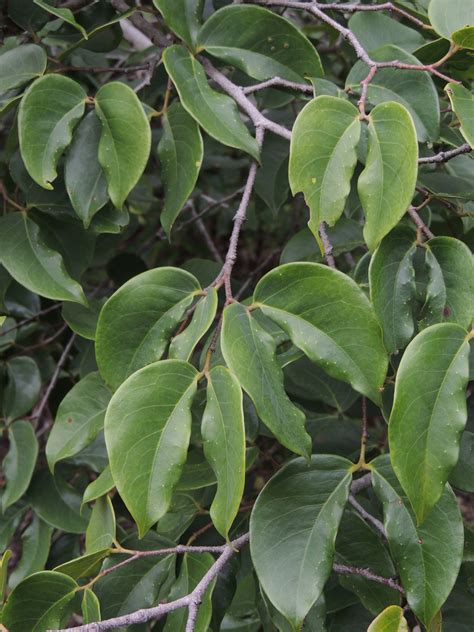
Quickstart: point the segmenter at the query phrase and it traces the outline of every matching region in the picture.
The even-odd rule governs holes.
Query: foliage
[[[474,0],[400,0],[393,2],[304,2],[297,0],[0,0],[0,195],[3,203],[0,229],[0,629],[15,632],[130,630],[274,632],[471,631],[474,604],[474,427],[469,356],[474,299],[472,247],[474,232],[474,98],[469,88],[474,76]]]

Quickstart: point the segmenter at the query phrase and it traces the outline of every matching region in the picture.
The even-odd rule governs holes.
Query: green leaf
[[[320,596],[332,569],[335,538],[349,492],[352,464],[344,458],[325,455],[312,455],[310,462],[301,458],[294,460],[283,467],[267,484],[257,499],[252,512],[250,523],[250,542],[252,559],[259,580],[270,601],[287,619],[295,632],[301,629],[301,624],[312,606]]]
[[[111,393],[97,372],[92,372],[75,384],[62,401],[57,411],[55,421],[46,445],[46,455],[49,467],[53,472],[57,462],[75,455],[92,442],[103,428],[106,409],[111,397]]]
[[[410,227],[398,226],[384,238],[372,257],[369,268],[370,291],[372,304],[383,331],[385,348],[391,353],[404,348],[413,335],[415,328],[413,313],[416,292],[415,275],[413,260],[416,250],[416,234]]]
[[[261,161],[262,163],[256,174],[255,183],[255,191],[275,215],[281,207],[287,201],[289,190],[288,174],[289,146],[287,140],[276,135],[266,135],[263,142]]]
[[[91,589],[87,588],[84,591],[82,600],[81,605],[81,611],[83,618],[83,623],[87,624],[100,621],[101,617],[100,604],[98,599],[94,592]]]
[[[471,147],[474,147],[474,95],[467,89],[461,85],[450,83],[444,88],[450,100],[452,108],[460,122],[460,130],[465,139]]]
[[[88,527],[86,533],[86,553],[91,554],[109,548],[113,543],[116,534],[114,509],[110,497],[106,495],[96,500],[94,505]]]
[[[291,263],[274,269],[261,279],[254,292],[254,300],[266,316],[278,324],[289,336],[295,345],[333,377],[350,383],[354,389],[378,403],[387,368],[387,355],[382,342],[381,330],[367,298],[355,282],[342,273],[323,265],[310,263]]]
[[[221,339],[222,351],[227,364],[255,405],[258,415],[284,446],[299,454],[306,455],[310,453],[311,441],[304,429],[305,417],[302,411],[293,404],[287,396],[283,387],[283,375],[276,358],[276,343],[272,336],[261,327],[246,307],[238,303],[233,303],[224,309]]]
[[[106,494],[114,488],[114,483],[110,469],[108,465],[100,474],[97,478],[88,485],[84,492],[82,504],[90,502]]]
[[[431,24],[436,32],[443,37],[452,41],[452,34],[456,31],[458,31],[464,27],[474,24],[474,3],[463,0],[431,0],[428,9],[428,14]]]
[[[370,625],[367,632],[409,632],[408,624],[404,616],[404,612],[402,608],[396,605],[392,605],[383,610]]]
[[[367,244],[371,250],[375,249],[381,240],[400,220],[406,212],[414,193],[417,175],[418,148],[415,128],[409,112],[400,104],[393,102],[378,104],[370,113],[368,128],[369,134],[367,158],[365,168],[358,180],[358,193],[365,212],[366,222],[364,229],[364,236]]]
[[[191,404],[197,388],[197,370],[183,361],[167,360],[149,365],[130,376],[114,394],[107,410],[105,422],[105,435],[111,470],[116,486],[125,504],[137,523],[141,537],[165,514],[170,504],[173,488],[178,481],[186,458],[191,428]]]
[[[356,13],[349,19],[349,28],[356,36],[364,48],[370,53],[379,48],[386,45],[396,45],[405,51],[412,52],[422,46],[426,41],[420,32],[403,24],[398,21],[387,16],[380,12],[365,12],[361,11]]]
[[[187,44],[192,47],[196,40],[197,35],[201,26],[202,11],[204,2],[203,0],[153,0],[154,5],[161,13],[167,26],[181,39]]]
[[[18,418],[31,410],[38,400],[41,387],[41,375],[36,363],[30,356],[17,356],[10,359],[6,364],[8,381],[3,394],[3,412],[5,417],[10,420]]]
[[[81,122],[76,129],[73,140],[66,159],[65,168],[65,185],[73,207],[79,217],[83,221],[84,227],[88,228],[93,217],[108,201],[107,185],[104,173],[98,159],[99,144],[101,136],[101,124],[95,112],[91,111]]]
[[[465,431],[461,436],[459,455],[458,461],[455,467],[450,474],[449,481],[452,486],[467,492],[474,492],[474,433]]]
[[[0,605],[3,605],[6,589],[7,579],[8,563],[12,555],[12,550],[7,549],[2,555],[0,559]],[[1,615],[1,609],[0,612]]]
[[[72,602],[77,586],[76,582],[66,575],[53,571],[44,571],[33,574],[17,585],[10,595],[2,612],[2,622],[10,632],[43,632],[48,629],[59,628],[62,620],[72,613]]]
[[[57,8],[49,4],[43,0],[33,0],[34,3],[52,15],[53,15],[70,25],[80,32],[85,39],[89,39],[87,33],[83,26],[78,23],[75,18],[73,13],[70,9],[66,8]]]
[[[56,571],[65,574],[76,580],[89,577],[97,574],[104,559],[110,555],[110,548],[105,549],[86,554],[63,563],[53,569]]]
[[[45,50],[41,47],[35,44],[24,44],[16,47],[0,55],[0,94],[22,86],[37,77],[41,76],[45,72],[47,64],[47,56]]]
[[[118,387],[126,378],[140,368],[161,358],[174,331],[196,296],[202,293],[199,283],[194,276],[185,271],[169,267],[164,267],[147,271],[132,278],[110,297],[102,309],[97,327],[96,342],[97,363],[102,376],[106,382],[114,388]]]
[[[35,468],[39,449],[34,429],[31,423],[25,420],[20,420],[15,422],[8,427],[9,450],[3,461],[3,471],[6,481],[6,488],[1,498],[3,512],[21,498],[28,488]]]
[[[204,129],[210,136],[225,145],[245,151],[255,158],[259,159],[259,150],[257,142],[251,135],[241,119],[235,102],[231,97],[215,91],[209,87],[204,70],[201,65],[183,46],[174,45],[165,49],[163,56],[163,62],[168,73],[176,87],[183,106],[188,112]]]
[[[34,514],[32,520],[22,535],[21,542],[21,558],[16,565],[10,574],[9,579],[9,587],[12,589],[21,581],[32,574],[43,570],[47,561],[50,549],[52,528],[41,520]]]
[[[408,603],[413,611],[427,627],[450,593],[456,580],[461,562],[463,549],[463,528],[461,516],[456,499],[451,489],[447,485],[440,500],[430,513],[421,527],[417,526],[407,500],[390,465],[389,457],[385,455],[371,461],[374,490],[384,505],[384,524],[393,558],[397,566],[401,581],[405,589]]]
[[[76,303],[65,303],[62,308],[61,313],[62,317],[67,323],[72,330],[84,338],[91,340],[95,340],[96,328],[100,310],[103,304],[103,300],[99,300],[91,298],[87,306]]]
[[[193,314],[190,324],[182,332],[172,339],[168,354],[170,359],[177,359],[189,361],[193,351],[199,341],[209,329],[213,322],[217,311],[218,299],[217,291],[213,288],[209,288],[206,295],[200,299]]]
[[[186,553],[183,557],[180,573],[178,578],[171,590],[169,596],[169,600],[174,600],[185,596],[191,592],[212,566],[215,560],[210,553]],[[194,632],[207,632],[211,618],[212,610],[211,598],[216,581],[215,578],[210,584],[204,594],[193,629]],[[164,629],[164,632],[185,632],[188,614],[186,609],[179,609],[168,615]]]
[[[31,177],[41,186],[46,189],[53,189],[52,183],[57,177],[57,164],[64,149],[70,144],[74,128],[84,113],[86,98],[86,94],[81,86],[73,80],[65,76],[54,74],[48,74],[34,82],[27,90],[21,102],[18,113],[18,129],[21,154],[26,168]]]
[[[442,320],[458,324],[467,329],[472,321],[474,314],[474,264],[472,254],[468,246],[462,242],[454,238],[446,236],[440,236],[429,240],[426,245],[438,263],[442,275],[446,298],[443,307]]]
[[[446,305],[446,288],[441,268],[436,258],[428,247],[425,253],[425,271],[426,283],[424,287],[424,302],[418,315],[419,323],[419,328],[423,329],[431,325],[442,322],[444,318],[444,312]]]
[[[469,345],[466,339],[466,331],[454,324],[440,324],[428,328],[418,335],[407,348],[400,363],[396,378],[394,401],[389,424],[389,440],[393,467],[411,503],[417,518],[418,524],[422,524],[442,495],[448,476],[458,461],[460,440],[467,416],[465,394],[469,373],[468,359]]]
[[[29,290],[47,298],[85,303],[87,302],[80,285],[67,274],[63,259],[59,253],[47,246],[37,224],[23,212],[16,212],[3,216],[0,220],[0,262],[19,283]]]
[[[328,96],[320,96],[308,103],[298,115],[293,128],[290,151],[289,178],[293,195],[300,191],[304,192],[305,200],[310,209],[310,218],[308,225],[317,238],[320,221],[325,221],[332,226],[342,214],[350,188],[350,183],[357,160],[356,150],[360,135],[359,113],[356,107],[344,99]]]
[[[105,173],[108,186],[108,193],[112,201],[117,208],[122,207],[128,195],[142,175],[148,160],[151,144],[151,133],[150,126],[142,105],[135,93],[130,87],[120,82],[109,82],[100,88],[95,98],[95,105],[97,114],[102,124],[102,132],[99,144],[98,159]]]
[[[197,47],[205,51],[231,65],[238,67],[250,76],[261,81],[277,76],[292,81],[302,81],[307,77],[321,77],[323,73],[321,62],[316,49],[297,27],[288,20],[263,7],[243,5],[230,5],[222,8],[214,13],[205,23],[198,34]]]
[[[199,173],[203,157],[203,144],[199,127],[195,121],[182,106],[180,103],[173,103],[162,116],[163,134],[158,146],[158,154],[161,166],[161,178],[165,194],[164,206],[160,216],[160,221],[168,237],[170,237],[171,229],[182,208],[194,189]]]
[[[474,26],[469,26],[458,30],[452,33],[451,38],[454,43],[458,46],[462,48],[473,50],[474,48]]]
[[[380,68],[369,84],[367,94],[368,101],[375,105],[389,101],[396,102],[404,106],[410,114],[414,123],[419,141],[424,142],[428,140],[433,141],[437,140],[439,136],[440,115],[439,100],[436,88],[429,73],[415,70],[402,70],[403,81],[400,81],[400,70],[396,68]],[[393,45],[387,45],[371,53],[371,57],[376,61],[381,62],[396,60],[409,64],[420,65],[418,59],[414,56]],[[350,88],[356,91],[360,91],[360,82],[369,74],[365,62],[358,62],[351,70],[346,80],[346,88]]]
[[[217,480],[217,491],[210,509],[211,518],[216,528],[223,537],[228,538],[228,533],[237,514],[243,493],[245,481],[245,430],[241,389],[237,380],[227,368],[218,366],[210,371],[207,377],[207,404],[203,415],[201,428],[204,452],[215,473]]]

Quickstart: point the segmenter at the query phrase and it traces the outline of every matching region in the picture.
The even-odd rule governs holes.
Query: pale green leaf
[[[86,303],[86,299],[79,283],[70,277],[66,271],[63,258],[58,252],[48,247],[45,242],[37,224],[23,212],[16,212],[3,216],[0,220],[0,261],[16,281],[29,290],[47,298]]]
[[[241,69],[250,76],[261,81],[277,76],[292,81],[302,81],[307,77],[321,77],[323,73],[321,62],[316,49],[298,28],[288,20],[263,7],[233,4],[222,8],[214,13],[205,23],[197,36],[197,47],[226,62]]]
[[[30,411],[37,402],[40,394],[42,380],[38,366],[34,360],[28,356],[17,356],[8,360],[6,364],[7,375],[8,381],[3,393],[3,410],[4,416],[8,419],[16,419]]]
[[[44,73],[47,63],[47,56],[45,50],[36,44],[25,44],[14,48],[0,55],[0,94],[19,87],[40,76]]]
[[[276,343],[272,336],[264,330],[244,305],[233,303],[225,308],[222,327],[221,344],[225,361],[253,402],[259,416],[282,444],[298,454],[308,455],[311,447],[311,441],[304,429],[305,414],[291,402],[283,389],[283,374],[276,358]]]
[[[349,21],[349,28],[356,36],[362,45],[369,53],[381,47],[387,45],[395,45],[408,52],[413,52],[425,43],[425,40],[420,32],[415,29],[405,25],[379,11],[366,12],[365,11],[355,12]]]
[[[437,33],[446,39],[452,40],[452,34],[457,31],[465,27],[474,25],[474,3],[469,0],[431,0],[428,9],[428,15],[432,26]]]
[[[385,348],[391,353],[406,346],[416,330],[413,313],[416,290],[413,260],[416,250],[416,233],[409,227],[399,226],[392,231],[384,238],[371,259],[369,270],[370,292],[372,305],[383,330]]]
[[[228,538],[228,532],[237,514],[243,493],[245,481],[245,429],[242,402],[242,392],[238,381],[226,367],[217,366],[210,371],[207,377],[207,403],[203,415],[201,428],[204,452],[215,473],[217,480],[217,491],[210,509],[211,518],[216,528],[223,537]]]
[[[77,22],[73,13],[69,8],[58,8],[48,3],[43,0],[33,0],[33,2],[41,8],[70,25],[80,32],[85,39],[89,39],[87,33],[83,26]]]
[[[312,456],[310,462],[301,458],[291,461],[274,475],[260,494],[253,508],[250,523],[250,540],[252,560],[259,580],[265,593],[273,604],[286,618],[295,632],[300,630],[304,618],[321,594],[332,569],[335,539],[347,499],[351,480],[351,463],[340,457],[324,455]]]
[[[122,207],[128,195],[142,175],[148,160],[151,144],[151,129],[143,107],[134,91],[124,83],[118,82],[109,82],[100,88],[95,98],[96,111],[102,125],[102,132],[99,144],[98,159],[105,173],[108,186],[108,193],[112,201],[117,208]]]
[[[106,548],[92,553],[87,553],[79,557],[67,561],[55,567],[54,570],[62,573],[76,580],[96,575],[99,571],[103,561],[110,553],[110,549]]]
[[[394,401],[389,424],[389,440],[392,464],[402,486],[411,502],[419,524],[423,523],[442,495],[449,475],[458,461],[461,433],[464,428],[467,416],[465,394],[469,373],[468,359],[469,347],[465,330],[456,324],[441,324],[430,327],[415,337],[404,353],[396,377]]]
[[[216,314],[218,302],[217,291],[213,288],[209,288],[205,296],[200,299],[193,314],[191,321],[188,326],[171,341],[168,354],[170,359],[179,359],[188,361],[194,349],[199,341],[208,330],[214,320]]]
[[[96,337],[96,353],[98,366],[102,376],[107,383],[114,388],[118,387],[128,376],[144,366],[160,359],[164,352],[172,335],[196,296],[202,292],[199,284],[195,277],[189,273],[175,268],[164,267],[147,271],[132,278],[110,297],[102,309],[98,323]]]
[[[148,529],[165,514],[170,504],[173,489],[179,479],[186,457],[191,431],[191,404],[196,391],[198,374],[195,368],[183,361],[167,360],[149,365],[130,376],[114,394],[107,410],[105,422],[105,435],[113,479],[124,502],[137,523],[141,536],[145,534]]]
[[[4,459],[2,466],[3,471],[6,481],[6,487],[1,498],[3,511],[20,499],[26,491],[30,483],[36,464],[38,453],[38,443],[33,426],[29,421],[24,420],[20,420],[15,422],[8,427],[8,431],[9,449]]]
[[[53,189],[52,182],[57,178],[57,164],[64,149],[70,144],[74,128],[84,113],[86,98],[86,94],[80,84],[65,76],[54,74],[48,74],[34,82],[27,90],[21,102],[18,113],[18,127],[21,155],[26,168],[31,177],[41,186],[46,189]]]
[[[97,372],[92,372],[77,383],[67,394],[60,404],[56,414],[55,422],[49,435],[46,447],[46,455],[49,467],[53,471],[57,462],[75,455],[92,442],[103,428],[106,409],[111,397],[111,393]]]
[[[101,134],[101,124],[96,114],[92,111],[80,123],[77,128],[65,162],[65,185],[74,210],[83,222],[85,228],[88,228],[93,217],[108,201],[107,186],[104,172],[98,161],[98,151]]]
[[[86,554],[94,553],[109,548],[113,543],[116,534],[114,509],[110,497],[106,495],[97,499],[94,505],[86,532],[85,550]]]
[[[161,168],[161,178],[165,194],[164,206],[160,216],[161,223],[169,238],[174,222],[194,189],[199,173],[203,157],[203,144],[199,127],[196,122],[179,103],[173,103],[162,117],[163,135],[158,146],[158,152]]]
[[[379,403],[387,367],[387,355],[382,342],[381,330],[370,304],[363,292],[351,278],[336,270],[320,264],[306,263],[291,263],[276,268],[263,277],[257,285],[254,294],[255,304],[287,333],[295,345],[333,377],[349,383],[354,389]]]
[[[198,33],[201,26],[202,12],[204,0],[153,0],[154,5],[160,11],[167,26],[180,38],[190,46],[194,44]]]
[[[94,592],[90,588],[86,588],[84,591],[82,600],[81,605],[81,611],[83,618],[83,623],[86,624],[96,622],[101,620],[100,604],[98,599]]]
[[[64,574],[53,571],[41,571],[30,576],[17,585],[10,595],[2,612],[2,622],[10,632],[39,632],[60,627],[62,619],[72,612],[72,606],[71,602],[74,596],[77,585],[75,581]]]
[[[375,249],[381,240],[400,220],[406,212],[414,194],[418,168],[418,148],[415,127],[412,119],[406,108],[394,101],[377,105],[369,115],[369,129],[368,152],[365,168],[358,180],[358,190],[360,199],[365,212],[366,221],[364,229],[364,236],[367,244],[371,250]]]
[[[235,102],[231,97],[213,90],[208,84],[204,70],[201,65],[183,46],[173,45],[164,50],[163,59],[166,69],[176,87],[183,106],[197,121],[210,136],[225,145],[245,151],[257,159],[259,158],[259,150],[257,142],[251,135],[241,119]]]
[[[474,148],[474,97],[471,91],[461,85],[450,83],[446,86],[445,90],[450,100],[452,108],[461,123],[460,130],[467,142]]]
[[[289,169],[290,186],[294,195],[301,190],[304,194],[305,200],[310,209],[310,219],[308,224],[313,233],[317,236],[320,222],[325,220],[331,227],[342,214],[346,200],[350,190],[350,183],[357,160],[356,150],[360,135],[359,113],[356,107],[344,99],[328,96],[320,96],[308,103],[298,116],[294,124],[291,141]]]
[[[367,632],[409,632],[408,624],[404,616],[404,612],[402,608],[396,605],[392,605],[383,610],[370,625]]]
[[[408,500],[401,490],[399,483],[390,465],[390,459],[385,454],[371,462],[374,489],[384,506],[384,524],[392,556],[396,564],[409,606],[427,627],[451,592],[459,572],[463,549],[463,524],[456,498],[448,485],[440,499],[421,526],[417,526],[415,517],[410,509]]]
[[[463,28],[456,31],[451,34],[451,38],[454,43],[458,46],[465,49],[474,50],[474,26],[469,26],[464,28]]]

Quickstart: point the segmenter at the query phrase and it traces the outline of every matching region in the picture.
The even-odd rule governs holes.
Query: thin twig
[[[420,230],[425,234],[428,239],[435,237],[435,236],[425,223],[423,221],[417,211],[416,207],[410,206],[408,209],[408,214],[414,223],[418,228]]]
[[[314,93],[314,87],[308,84],[289,81],[285,79],[278,77],[274,77],[260,83],[249,86],[243,87],[242,90],[244,94],[248,94],[265,89],[272,87],[281,87],[299,91],[307,93]]]
[[[47,314],[57,309],[62,306],[62,303],[58,303],[45,309],[17,323],[13,326],[6,330],[0,332],[0,337],[4,336],[14,330],[18,329],[42,316]]]
[[[214,258],[218,263],[223,264],[223,259],[214,242],[206,226],[201,218],[193,206],[191,213],[195,221],[197,227],[200,232],[204,238],[205,242],[208,247]]]
[[[387,586],[399,592],[403,595],[405,594],[405,589],[392,578],[385,578],[374,573],[368,569],[340,564],[334,564],[333,569],[336,573],[350,575],[358,575],[370,581],[373,581]]]
[[[333,255],[333,247],[327,233],[326,229],[326,225],[324,221],[322,221],[319,226],[319,232],[324,248],[324,255],[326,259],[327,264],[332,268],[336,269],[336,264],[335,259]]]
[[[419,158],[418,160],[418,164],[441,163],[446,162],[455,157],[459,155],[471,152],[472,150],[471,146],[467,143],[466,143],[456,148],[451,150],[442,151],[432,156]]]

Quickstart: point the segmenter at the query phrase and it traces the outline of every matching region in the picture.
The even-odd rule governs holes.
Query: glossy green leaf
[[[110,552],[109,548],[108,548],[91,553],[87,553],[81,556],[65,562],[54,568],[55,571],[60,572],[76,580],[96,575],[99,571],[103,560],[108,556]]]
[[[349,27],[356,36],[362,45],[369,53],[381,47],[387,45],[395,45],[408,52],[413,52],[425,43],[425,40],[420,32],[394,19],[379,11],[367,12],[362,11],[355,12],[349,21]]]
[[[92,217],[105,205],[108,200],[107,185],[104,172],[98,161],[98,151],[101,134],[101,124],[96,114],[92,111],[82,120],[76,129],[72,143],[68,153],[65,165],[65,185],[74,210],[83,222],[85,229],[89,227]]]
[[[87,624],[100,621],[101,617],[100,604],[98,599],[94,592],[91,589],[87,588],[84,591],[82,600],[81,605],[81,611],[83,618],[83,623]]]
[[[415,70],[403,70],[402,81],[399,68],[380,68],[368,86],[367,97],[369,102],[375,105],[389,101],[396,102],[405,107],[411,116],[420,142],[438,140],[440,129],[440,109],[437,91],[433,81],[429,73]],[[386,62],[394,60],[409,64],[420,65],[418,59],[397,46],[387,45],[371,53],[371,57],[378,62]],[[358,62],[351,70],[346,80],[346,86],[356,91],[360,91],[360,82],[367,76],[368,70],[365,62]]]
[[[57,164],[64,149],[70,144],[74,128],[84,113],[86,98],[86,94],[81,86],[73,80],[65,76],[54,74],[48,74],[34,82],[27,90],[20,104],[18,115],[18,129],[21,154],[26,168],[31,177],[41,186],[46,189],[53,189],[52,182],[57,178]]]
[[[369,129],[368,152],[365,168],[358,180],[358,192],[365,213],[366,221],[364,228],[364,236],[367,244],[371,250],[375,249],[381,240],[400,220],[406,212],[414,194],[417,175],[418,148],[415,128],[409,112],[400,104],[393,102],[378,104],[369,115]]]
[[[218,366],[210,371],[207,377],[207,404],[203,415],[201,428],[204,452],[215,473],[217,480],[217,492],[210,509],[211,518],[216,528],[223,537],[228,538],[229,530],[237,514],[243,493],[245,481],[245,429],[242,402],[242,392],[238,381],[227,368]]]
[[[305,77],[321,77],[323,73],[321,62],[316,49],[297,27],[288,20],[263,7],[236,4],[222,8],[214,13],[205,23],[198,35],[197,47],[224,61],[239,68],[252,77],[261,81],[277,76],[292,81],[303,81]]]
[[[282,444],[298,454],[309,455],[311,442],[304,429],[305,417],[302,411],[293,404],[287,396],[283,387],[283,375],[276,358],[276,344],[272,336],[261,327],[246,307],[238,303],[233,303],[224,309],[221,339],[222,351],[227,364],[255,405],[258,415]]]
[[[179,479],[186,457],[191,432],[191,404],[196,391],[198,374],[195,368],[183,361],[170,360],[153,363],[130,376],[114,394],[107,410],[105,422],[105,434],[112,475],[120,495],[137,523],[142,536],[160,518],[165,514],[170,504],[173,488]]]
[[[33,0],[34,3],[49,13],[55,16],[73,27],[80,32],[82,36],[86,39],[88,38],[87,33],[83,26],[77,22],[72,11],[68,8],[58,8],[48,3],[43,0]]]
[[[384,524],[393,558],[397,566],[401,581],[405,589],[408,605],[427,627],[452,590],[458,574],[463,552],[463,528],[461,515],[454,494],[447,485],[442,496],[421,526],[417,526],[415,518],[390,465],[389,456],[382,456],[372,461],[372,478],[375,492],[384,505]]]
[[[308,263],[292,263],[276,268],[263,277],[255,289],[254,300],[264,313],[286,331],[294,344],[333,377],[350,383],[354,389],[379,403],[387,366],[387,357],[382,341],[381,330],[367,298],[354,281],[340,272],[323,265]]]
[[[461,85],[450,83],[446,86],[445,90],[450,100],[452,108],[460,122],[460,130],[466,141],[474,148],[474,95],[467,89]]]
[[[350,183],[357,160],[356,150],[360,135],[359,113],[356,107],[344,99],[328,96],[320,96],[308,103],[298,116],[293,127],[290,150],[289,175],[290,186],[294,195],[301,190],[304,194],[305,200],[310,209],[310,219],[308,224],[312,232],[317,236],[320,222],[324,221],[332,226],[342,214],[350,188]]]
[[[53,530],[50,526],[45,523],[34,514],[32,520],[21,536],[21,558],[16,565],[10,574],[8,583],[11,590],[21,581],[32,574],[43,570],[46,564],[48,558]]]
[[[95,480],[90,483],[84,491],[83,500],[83,504],[90,502],[106,494],[114,488],[114,481],[110,470],[110,466],[107,466]]]
[[[35,44],[25,44],[14,48],[0,55],[0,94],[5,93],[15,88],[17,88],[42,75],[46,69],[47,63],[47,56],[45,50],[41,47]]]
[[[34,360],[28,356],[17,356],[10,359],[6,365],[8,381],[3,394],[3,412],[5,417],[9,419],[15,419],[25,414],[33,408],[39,398],[42,380],[38,366]]]
[[[87,306],[81,304],[68,302],[64,304],[61,311],[62,318],[66,321],[71,330],[78,334],[82,337],[91,340],[95,340],[98,317],[104,301],[90,298]]]
[[[170,601],[183,597],[191,592],[212,566],[215,560],[210,553],[187,553],[183,557],[180,573],[178,578],[170,592]],[[197,618],[193,628],[194,632],[207,632],[211,618],[212,610],[211,598],[215,583],[215,578],[210,584],[204,595],[201,603],[199,607]],[[179,609],[168,615],[164,628],[164,632],[185,632],[188,614],[186,609]]]
[[[402,608],[396,605],[392,605],[383,610],[370,625],[367,632],[409,632],[408,624],[404,616],[404,612]]]
[[[431,0],[428,10],[428,14],[431,24],[436,32],[443,37],[452,41],[452,34],[464,27],[474,24],[474,5],[472,2],[463,0]]]
[[[187,327],[171,341],[168,354],[170,359],[178,359],[188,361],[190,358],[194,349],[199,341],[205,334],[213,323],[217,311],[218,299],[216,288],[209,288],[205,296],[200,299],[193,314],[191,321]]]
[[[265,592],[272,603],[286,618],[295,632],[301,629],[301,625],[309,610],[319,597],[332,569],[335,538],[349,492],[352,464],[345,459],[336,456],[319,455],[312,456],[310,462],[300,458],[289,463],[274,475],[258,497],[252,512],[250,524],[251,555],[258,578]]]
[[[416,250],[416,233],[409,227],[399,226],[392,231],[384,238],[371,259],[369,270],[370,292],[372,305],[383,330],[384,343],[387,350],[391,353],[405,347],[413,335],[415,328],[413,313],[416,290],[413,260]]]
[[[98,159],[105,173],[108,186],[108,193],[112,201],[117,208],[122,207],[128,195],[142,175],[148,160],[151,144],[151,133],[150,126],[142,105],[134,91],[124,83],[118,82],[109,82],[101,87],[97,93],[95,99],[96,112],[102,125],[102,132],[99,144]]]
[[[96,353],[98,366],[102,376],[109,385],[116,388],[130,375],[140,368],[161,358],[173,333],[176,329],[196,296],[202,292],[199,283],[192,274],[176,268],[165,267],[147,271],[132,278],[110,297],[102,309],[97,327],[96,342]]]
[[[241,119],[235,102],[231,97],[215,91],[209,87],[204,70],[199,62],[182,46],[175,45],[166,48],[163,54],[163,61],[167,71],[176,87],[183,106],[188,112],[203,128],[210,136],[225,145],[243,150],[258,159],[259,153],[257,142],[251,135]]]
[[[180,103],[173,103],[162,116],[163,134],[158,146],[158,152],[161,168],[161,178],[165,194],[164,206],[160,216],[161,223],[169,238],[174,222],[194,189],[199,173],[203,157],[203,144],[199,127],[193,117],[184,109]]]
[[[436,260],[441,273],[445,290],[445,304],[443,305],[442,320],[458,324],[467,329],[472,321],[474,314],[474,263],[472,254],[468,246],[457,239],[447,236],[441,236],[430,239],[426,245]]]
[[[115,516],[113,506],[109,496],[105,495],[96,501],[92,510],[91,517],[86,532],[86,554],[94,553],[110,547],[115,539]]]
[[[8,427],[8,431],[9,449],[3,461],[2,467],[6,482],[6,487],[1,498],[2,506],[2,510],[4,511],[22,497],[28,488],[35,468],[39,449],[38,443],[33,426],[29,421],[24,420],[20,420],[15,422]]]
[[[467,418],[465,391],[469,373],[468,361],[469,347],[466,337],[466,331],[454,324],[440,324],[428,328],[418,335],[407,348],[400,363],[396,378],[394,402],[389,422],[389,440],[393,467],[413,507],[418,523],[422,524],[442,495],[448,476],[458,460],[460,436]]]
[[[47,246],[41,233],[38,225],[23,212],[16,212],[3,216],[0,220],[0,261],[16,281],[31,291],[51,299],[71,301],[87,303],[81,287],[66,271],[63,258],[59,253]]]
[[[452,486],[467,492],[474,492],[474,433],[466,431],[461,435],[461,437],[458,462],[450,474],[449,481]]]
[[[202,11],[204,2],[201,0],[153,0],[153,3],[162,15],[167,26],[186,43],[191,46],[195,43],[197,35],[201,26]]]
[[[2,622],[10,632],[43,632],[48,629],[59,628],[62,620],[73,611],[71,602],[74,596],[77,585],[75,581],[64,574],[52,571],[43,571],[30,576],[17,585],[10,595],[2,612]]]
[[[67,394],[60,404],[56,414],[55,422],[49,435],[46,447],[46,455],[49,467],[53,471],[58,461],[74,456],[94,440],[103,427],[106,409],[111,397],[111,393],[97,372],[92,372],[77,383]]]

